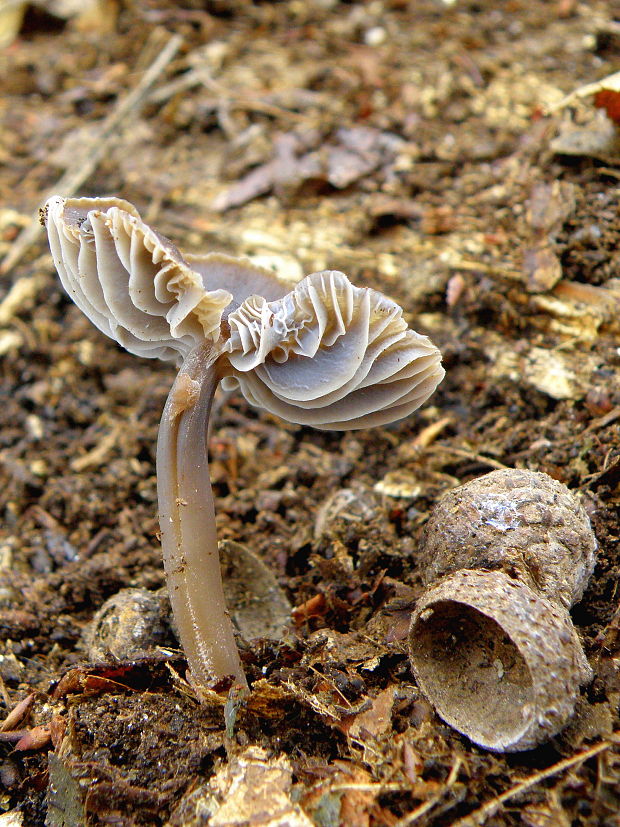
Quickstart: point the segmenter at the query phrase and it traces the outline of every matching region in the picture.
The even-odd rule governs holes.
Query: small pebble
[[[374,47],[381,45],[386,41],[387,35],[386,29],[380,26],[376,26],[369,29],[365,32],[364,39],[365,44],[369,46]]]
[[[120,660],[129,660],[150,654],[157,645],[165,643],[168,639],[169,629],[166,619],[169,611],[167,600],[158,594],[144,589],[131,588],[120,591],[106,601],[96,613],[85,635],[88,657],[91,661]]]
[[[340,532],[349,525],[357,523],[366,523],[377,518],[380,512],[376,499],[371,490],[361,487],[354,488],[343,488],[336,491],[320,506],[315,520],[314,533],[315,539],[320,540],[325,536]]]

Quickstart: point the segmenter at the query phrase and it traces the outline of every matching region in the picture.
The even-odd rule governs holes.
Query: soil
[[[292,277],[331,267],[398,300],[414,328],[429,335],[443,352],[447,376],[426,407],[399,424],[354,433],[317,432],[256,411],[237,393],[218,397],[209,441],[220,538],[244,545],[265,563],[296,610],[282,636],[240,642],[253,693],[248,699],[221,685],[195,692],[164,608],[138,655],[92,663],[92,618],[106,600],[129,587],[160,598],[164,580],[158,542],[154,455],[159,417],[175,373],[172,367],[130,356],[96,330],[61,290],[42,231],[21,247],[0,281],[0,695],[7,713],[33,692],[32,706],[0,741],[0,808],[13,825],[313,824],[322,825],[616,825],[620,804],[620,609],[618,598],[620,515],[620,344],[618,255],[620,162],[612,143],[572,155],[553,144],[564,129],[578,126],[595,139],[601,127],[616,129],[591,94],[562,103],[566,95],[615,71],[620,40],[619,5],[575,0],[306,2],[102,0],[55,17],[61,4],[29,6],[20,29],[0,54],[0,256],[13,256],[36,211],[64,174],[80,167],[105,139],[105,152],[77,187],[81,195],[116,194],[135,203],[146,220],[184,249],[247,255]],[[414,683],[407,656],[407,621],[422,584],[415,553],[421,530],[438,496],[459,484],[503,466],[543,471],[567,485],[585,505],[599,542],[597,567],[585,595],[571,613],[596,676],[582,691],[574,718],[562,733],[532,751],[502,755],[478,748],[439,719]],[[135,87],[174,33],[182,35],[179,49],[141,99],[106,133],[104,121]],[[316,521],[321,506],[339,489],[352,490],[358,519]]]

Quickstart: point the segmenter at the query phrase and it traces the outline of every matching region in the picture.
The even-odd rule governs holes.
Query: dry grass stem
[[[511,788],[504,793],[491,800],[467,816],[454,823],[452,827],[478,827],[497,812],[506,802],[535,786],[541,782],[577,765],[599,754],[617,744],[620,737],[620,733],[614,733],[613,739],[600,742],[589,749],[558,762],[547,769],[539,771]]]
[[[48,196],[56,192],[62,192],[68,196],[73,195],[92,173],[108,150],[110,145],[118,135],[121,127],[130,115],[136,115],[153,85],[177,53],[182,43],[182,37],[176,34],[171,37],[136,85],[117,105],[104,121],[96,139],[86,149],[84,155],[78,158],[76,166],[67,170],[49,191]],[[0,265],[0,275],[8,273],[22,258],[37,238],[42,229],[38,219],[38,208],[27,227],[18,235],[9,252]],[[151,49],[148,41],[144,49]]]

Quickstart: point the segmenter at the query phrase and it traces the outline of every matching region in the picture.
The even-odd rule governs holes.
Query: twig
[[[0,743],[16,743],[23,737],[27,734],[28,730],[23,729],[21,730],[16,730],[9,732],[0,732]]]
[[[382,794],[388,792],[404,792],[408,790],[408,786],[400,783],[393,783],[373,782],[371,783],[342,783],[330,785],[328,789],[329,793],[346,791],[350,790],[366,792],[377,792],[377,794]]]
[[[182,40],[181,35],[173,35],[143,75],[138,83],[117,105],[103,122],[96,139],[88,149],[87,153],[79,159],[76,167],[65,172],[45,197],[58,193],[70,197],[92,173],[107,151],[111,142],[117,134],[120,126],[127,116],[136,112],[144,101],[154,83],[179,50]],[[5,274],[18,263],[36,239],[41,229],[37,212],[32,217],[31,222],[18,236],[9,252],[0,265],[0,274]]]
[[[495,264],[487,264],[473,260],[462,258],[457,255],[447,261],[448,265],[451,270],[460,270],[484,273],[519,281],[522,280],[522,272],[516,269],[512,269],[509,265]]]
[[[468,815],[453,823],[452,827],[478,827],[484,823],[488,817],[493,816],[505,802],[517,796],[543,781],[593,757],[611,747],[616,742],[615,739],[601,742],[585,751],[560,761],[544,770],[535,773],[531,776],[485,804]]]
[[[322,673],[310,664],[309,666],[310,670],[331,686],[334,690],[342,699],[346,706],[345,708],[351,708],[351,703],[346,697],[338,688],[335,682]]]
[[[431,452],[438,452],[448,454],[484,464],[499,470],[505,470],[510,468],[508,466],[496,460],[479,453],[463,449],[448,445],[437,444],[428,450]]]
[[[452,788],[458,777],[458,773],[462,763],[459,757],[455,755],[455,759],[445,783],[440,792],[432,796],[402,818],[393,827],[409,827],[413,824],[423,815],[435,807],[444,798],[446,793]]]
[[[256,112],[278,118],[288,119],[294,122],[302,122],[306,120],[304,115],[270,102],[264,98],[249,98],[235,95],[227,90],[213,78],[205,67],[199,67],[190,70],[180,77],[159,88],[149,95],[149,101],[160,104],[166,101],[175,94],[185,91],[193,87],[202,85],[217,96],[211,101],[203,101],[203,105],[212,109],[216,110],[224,106],[229,108]]]
[[[222,90],[214,88],[205,82],[203,69],[192,69],[181,77],[171,81],[148,96],[151,103],[163,103],[174,95],[196,86],[205,86],[219,95],[211,100],[201,101],[204,107],[214,111],[225,105],[231,109],[240,109],[250,112],[257,112],[263,115],[269,115],[274,118],[282,118],[301,124],[306,118],[302,114],[270,102],[262,98],[246,98],[226,93]]]
[[[611,424],[620,417],[620,406],[616,406],[606,414],[592,421],[582,433],[581,436],[587,434]]]

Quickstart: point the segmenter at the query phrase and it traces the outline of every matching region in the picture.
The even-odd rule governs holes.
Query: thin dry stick
[[[91,144],[85,155],[80,158],[75,168],[66,171],[42,200],[56,193],[61,193],[65,197],[72,196],[94,170],[107,151],[111,142],[117,134],[120,126],[127,116],[136,112],[144,101],[154,83],[179,50],[182,40],[181,35],[173,35],[143,75],[138,83],[117,105],[104,121],[95,141]],[[0,274],[5,274],[18,263],[36,239],[41,229],[37,212],[32,217],[31,222],[18,236],[9,252],[0,265]]]
[[[494,815],[505,802],[515,797],[541,782],[591,758],[611,747],[615,743],[619,743],[614,739],[601,742],[585,751],[560,761],[545,770],[539,771],[502,794],[488,802],[473,812],[455,822],[451,827],[478,827],[484,823],[486,819]],[[620,733],[615,733],[617,737]]]
[[[428,450],[438,452],[449,454],[485,464],[498,470],[507,470],[509,467],[496,460],[482,454],[453,446],[440,444],[435,444]]]
[[[350,790],[372,792],[376,792],[380,794],[387,792],[402,792],[408,789],[406,785],[395,783],[387,783],[377,782],[375,783],[340,783],[329,787],[329,793],[346,791]]]
[[[592,421],[588,427],[582,432],[581,436],[587,434],[611,424],[620,417],[620,406],[616,406],[606,414]]]
[[[203,66],[189,70],[182,76],[159,88],[149,95],[149,101],[156,103],[163,103],[175,94],[188,90],[195,86],[202,85],[216,95],[215,99],[203,103],[215,110],[223,106],[266,114],[274,117],[287,119],[296,122],[302,122],[307,119],[304,115],[278,105],[270,103],[262,97],[253,99],[235,95],[212,78],[207,68]]]
[[[458,777],[458,772],[462,763],[460,758],[456,756],[449,775],[443,788],[438,794],[432,796],[406,815],[395,824],[394,827],[409,827],[444,799],[445,795],[452,788]]]

